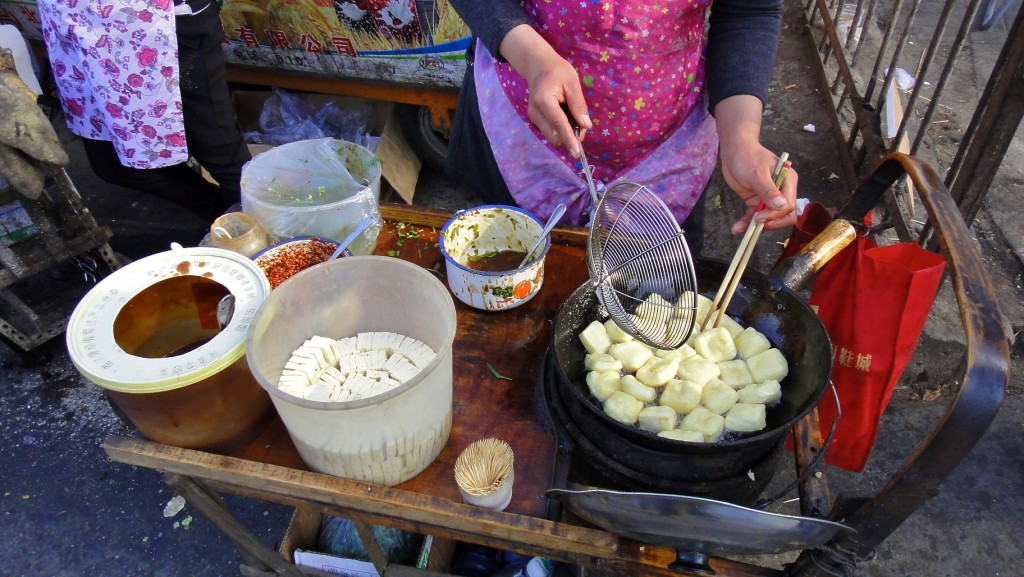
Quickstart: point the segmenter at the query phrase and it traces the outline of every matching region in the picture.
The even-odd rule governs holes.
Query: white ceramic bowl
[[[539,237],[544,225],[536,217],[521,208],[502,205],[487,205],[459,211],[443,227],[439,236],[439,245],[445,259],[448,284],[455,296],[464,303],[482,310],[504,310],[514,308],[530,300],[541,288],[544,275],[544,261],[550,246],[550,238],[546,239],[532,260],[522,267],[507,271],[493,272],[475,270],[466,265],[471,259],[506,250],[527,252]]]

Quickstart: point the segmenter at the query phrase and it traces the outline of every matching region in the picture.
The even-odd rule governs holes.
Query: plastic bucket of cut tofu
[[[367,482],[393,486],[414,477],[434,461],[448,440],[452,419],[452,347],[456,330],[455,304],[447,288],[427,270],[399,259],[374,256],[358,256],[326,262],[302,271],[277,288],[255,313],[246,340],[247,359],[254,377],[269,394],[303,461],[314,471]],[[278,389],[277,384],[287,360],[309,337],[346,338],[365,332],[390,332],[419,340],[435,351],[436,357],[415,376],[385,393],[355,401],[323,402],[299,398]]]

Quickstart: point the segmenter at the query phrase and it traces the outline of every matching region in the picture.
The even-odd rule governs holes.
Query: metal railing
[[[972,48],[973,36],[991,28],[1017,0],[950,0],[930,2],[919,0],[803,0],[805,16],[821,62],[822,80],[831,93],[837,123],[845,143],[844,167],[854,179],[888,152],[899,151],[923,158],[945,174],[945,183],[968,223],[972,223],[1024,114],[1024,11],[1020,9],[1005,35],[1005,43],[997,57],[990,48],[985,63]],[[902,241],[927,236],[928,226],[915,218],[914,189],[908,184],[888,201],[887,225],[893,226]],[[969,50],[974,58],[961,58]],[[979,69],[992,65],[991,72]],[[984,32],[991,38],[997,31]]]

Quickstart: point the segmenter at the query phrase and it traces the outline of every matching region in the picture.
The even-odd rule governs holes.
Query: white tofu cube
[[[619,360],[606,353],[600,353],[598,354],[588,354],[585,358],[585,369],[589,371],[622,371],[622,365]]]
[[[656,319],[665,322],[672,316],[673,305],[659,294],[655,293],[651,293],[639,304],[634,312],[639,317],[651,319]]]
[[[677,348],[665,350],[659,349],[654,351],[656,356],[668,359],[673,359],[680,363],[693,356],[696,354],[695,350],[689,345],[684,344]]]
[[[734,389],[723,382],[716,379],[704,386],[701,399],[701,404],[713,413],[720,414],[724,414],[738,401],[738,392]]]
[[[294,396],[298,398],[303,398],[305,389],[308,387],[303,384],[279,384],[279,390],[287,394]]]
[[[692,348],[697,338],[701,332],[700,329],[700,321],[697,321],[695,324],[693,329],[689,336],[684,343]]]
[[[681,422],[679,428],[685,430],[693,431],[701,433],[704,437],[705,442],[714,442],[718,441],[724,432],[725,418],[721,415],[714,413],[704,407],[700,406],[693,410],[690,414],[686,415]]]
[[[696,321],[699,328],[704,322],[713,303],[711,299],[699,294],[697,296],[697,314]],[[711,319],[706,327],[710,329],[711,323],[715,319]]]
[[[620,380],[621,390],[630,395],[645,403],[655,401],[658,396],[656,389],[645,385],[632,375],[624,375]]]
[[[766,426],[766,412],[765,405],[758,403],[737,403],[728,411],[725,417],[725,428],[729,431],[741,433],[750,433],[763,430]]]
[[[316,384],[304,390],[304,398],[308,400],[324,402],[330,402],[330,389],[320,384]]]
[[[701,432],[681,429],[672,429],[665,431],[659,432],[657,436],[674,440],[689,442],[705,442],[704,436]]]
[[[581,341],[588,353],[595,354],[606,353],[613,344],[603,324],[598,321],[593,321],[578,335]]]
[[[699,406],[702,394],[703,385],[691,381],[673,380],[668,383],[663,391],[659,400],[659,404],[670,407],[680,414],[686,414],[692,411]]]
[[[670,380],[676,376],[679,366],[679,362],[673,359],[664,359],[653,355],[647,362],[636,371],[636,378],[642,383],[650,387],[659,387],[663,386]]]
[[[639,414],[645,405],[634,397],[622,391],[617,391],[610,396],[603,404],[603,408],[606,414],[617,421],[627,425],[631,425],[637,422]]]
[[[723,327],[719,327],[705,331],[697,336],[694,342],[693,347],[697,353],[707,359],[715,362],[719,362],[731,360],[736,357],[737,351],[732,338],[727,329]]]
[[[613,343],[634,340],[634,337],[620,328],[610,317],[604,322],[604,326],[609,338],[610,338]]]
[[[782,394],[780,382],[774,380],[770,380],[762,383],[751,384],[739,390],[739,397],[738,402],[743,403],[759,403],[767,405],[774,403],[781,399]]]
[[[675,410],[668,406],[661,405],[648,407],[641,410],[638,416],[638,422],[641,429],[657,433],[663,431],[674,429],[677,421],[677,414]]]
[[[340,358],[340,357],[358,352],[357,340],[356,337],[349,337],[336,340],[332,346],[334,350],[336,357]]]
[[[759,353],[771,348],[771,343],[764,335],[752,327],[746,327],[734,340],[738,353],[742,358],[747,359]]]
[[[621,390],[621,383],[619,373],[614,371],[592,371],[586,374],[586,382],[592,395],[602,402],[608,399],[612,394]]]
[[[697,311],[700,295],[691,291],[685,291],[676,297],[673,303],[675,307],[674,316],[682,318],[691,316],[696,320]]]
[[[664,321],[665,320],[652,317],[641,317],[630,313],[628,316],[635,329],[641,332],[649,338],[657,341],[661,341],[665,339],[667,330],[667,326]]]
[[[710,381],[719,377],[721,373],[718,364],[699,355],[694,355],[680,363],[677,373],[677,377],[682,380],[692,381],[697,383],[703,385]]]
[[[720,379],[734,389],[740,389],[754,382],[746,363],[743,358],[719,363],[720,375]]]
[[[724,315],[722,320],[719,324],[719,327],[725,328],[730,335],[734,340],[745,328],[732,318],[727,315]]]
[[[634,372],[644,365],[654,354],[649,347],[637,341],[629,341],[621,343],[615,343],[608,348],[608,353],[621,362],[624,370]]]
[[[679,318],[673,318],[667,323],[665,341],[668,343],[684,343],[692,333],[685,332],[689,329],[696,330],[696,323],[690,324]]]
[[[357,341],[357,351],[365,351],[372,350],[373,346],[373,332],[366,332],[364,333],[358,333],[356,337]]]
[[[780,350],[776,348],[771,348],[746,359],[747,365],[755,382],[759,383],[769,380],[782,381],[788,374],[788,363]]]
[[[300,358],[304,358],[313,359],[317,367],[321,369],[329,365],[320,349],[312,346],[303,346],[294,351],[291,358],[293,359]]]

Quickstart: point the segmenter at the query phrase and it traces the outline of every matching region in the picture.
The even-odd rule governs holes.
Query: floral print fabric
[[[596,181],[603,186],[625,177],[638,182],[659,193],[679,219],[685,218],[710,178],[716,161],[717,143],[714,120],[707,114],[704,95],[703,32],[708,0],[664,0],[659,2],[542,0],[523,3],[538,32],[578,70],[594,128],[588,131],[584,147]],[[579,161],[571,158],[564,147],[551,147],[527,118],[528,92],[526,83],[507,63],[495,60],[479,42],[475,76],[482,119],[503,177],[517,203],[543,218],[559,202],[567,202],[577,218],[590,204]]]
[[[93,0],[38,0],[42,31],[69,128],[76,134],[86,138],[112,141],[123,165],[135,168],[157,168],[182,163],[188,159],[178,78],[177,44],[172,0],[114,0],[106,3]]]

